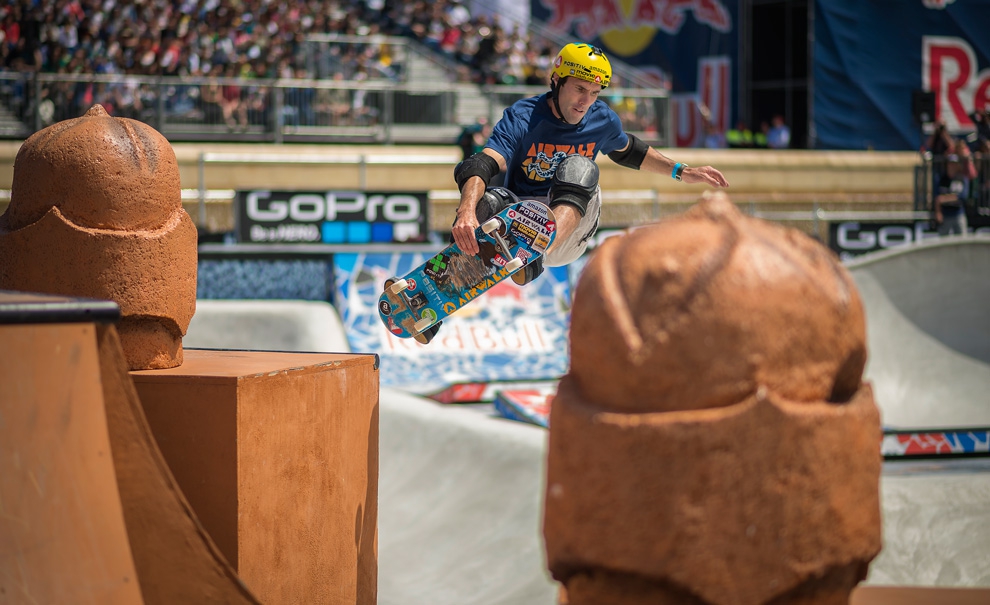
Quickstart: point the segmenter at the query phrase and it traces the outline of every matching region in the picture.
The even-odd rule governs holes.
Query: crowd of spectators
[[[0,71],[108,75],[252,78],[297,78],[353,81],[403,78],[402,67],[388,43],[313,43],[313,38],[328,35],[369,37],[379,34],[414,38],[456,64],[456,80],[480,83],[545,85],[549,66],[556,49],[550,42],[532,39],[521,27],[508,30],[488,14],[473,16],[462,0],[412,1],[384,0],[306,0],[294,3],[274,0],[9,0],[0,7]],[[103,103],[119,115],[139,118],[153,92],[133,83],[116,85],[63,86],[61,90],[46,91],[52,121],[66,118],[59,111],[79,114],[95,102]],[[231,127],[245,124],[252,100],[233,104],[234,89],[210,92],[217,101],[211,105]],[[172,104],[181,109],[189,105],[181,94]]]
[[[990,108],[970,115],[975,126],[973,132],[966,136],[952,136],[944,122],[936,122],[932,132],[920,149],[925,160],[931,163],[932,193],[932,223],[941,235],[964,234],[968,229],[967,214],[971,212],[990,214]]]
[[[379,26],[366,2],[351,0],[310,0],[306,2],[280,2],[262,0],[15,0],[0,8],[0,66],[8,70],[56,73],[77,73],[184,76],[232,74],[242,77],[294,77],[298,70],[313,70],[305,48],[305,37],[315,34],[361,35],[378,33]],[[360,67],[372,72],[375,63],[388,59],[356,47],[342,49],[337,67],[351,77]]]
[[[335,47],[334,68],[322,74],[307,52],[305,41],[311,35],[332,34],[363,36],[379,34],[411,36],[467,68],[461,74],[468,80],[491,83],[543,83],[556,46],[546,41],[533,39],[518,27],[509,31],[489,15],[472,16],[462,0],[412,1],[378,0],[309,0],[297,3],[261,0],[13,0],[0,7],[0,68],[18,71],[150,75],[194,75],[227,74],[229,66],[241,77],[295,77],[300,69],[310,77],[331,77],[340,70],[348,80],[360,71],[394,78],[389,56],[381,56],[382,48]]]

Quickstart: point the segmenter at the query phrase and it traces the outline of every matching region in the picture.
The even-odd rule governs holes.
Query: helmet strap
[[[563,83],[564,78],[558,77],[556,84],[552,77],[550,81],[551,93],[550,97],[555,109],[556,109],[558,119],[565,124],[569,124],[563,116],[559,103],[559,91]]]

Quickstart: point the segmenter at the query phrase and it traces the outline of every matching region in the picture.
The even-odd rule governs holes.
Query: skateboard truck
[[[391,294],[403,297],[408,303],[408,299],[404,292],[408,286],[408,281],[405,279],[399,279],[394,281],[388,280],[386,282],[385,287]],[[431,326],[435,321],[431,318],[422,318],[415,323],[414,327],[417,332],[421,332]]]
[[[499,229],[502,225],[501,221],[497,218],[491,218],[482,225],[482,229],[485,234],[492,235],[499,247],[500,251],[505,259],[510,259],[505,266],[508,271],[514,272],[523,266],[524,262],[522,259],[513,256],[507,242],[499,231]]]

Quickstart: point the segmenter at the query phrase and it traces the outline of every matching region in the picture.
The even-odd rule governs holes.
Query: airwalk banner
[[[433,251],[403,253],[335,254],[336,306],[342,318],[352,351],[379,354],[381,361],[381,384],[387,386],[401,387],[414,392],[428,393],[450,384],[467,381],[536,380],[556,379],[565,373],[568,363],[567,326],[570,292],[568,268],[549,268],[535,281],[522,288],[510,280],[503,281],[444,321],[439,333],[428,346],[411,339],[398,339],[386,329],[376,310],[386,278],[404,275],[433,256]]]
[[[827,149],[914,150],[923,143],[921,126],[913,114],[912,99],[915,92],[926,91],[935,93],[935,117],[945,121],[950,131],[958,135],[974,131],[971,113],[990,108],[990,0],[817,0],[815,4],[814,87],[813,113],[817,147]]]

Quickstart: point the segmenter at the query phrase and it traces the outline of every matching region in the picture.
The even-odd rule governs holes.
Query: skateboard
[[[401,338],[413,338],[428,345],[437,331],[430,328],[528,264],[542,256],[555,238],[557,226],[552,211],[545,204],[532,200],[524,200],[507,207],[478,227],[475,232],[480,250],[477,255],[466,254],[453,242],[426,262],[403,277],[387,279],[378,306],[380,318],[390,332]]]

